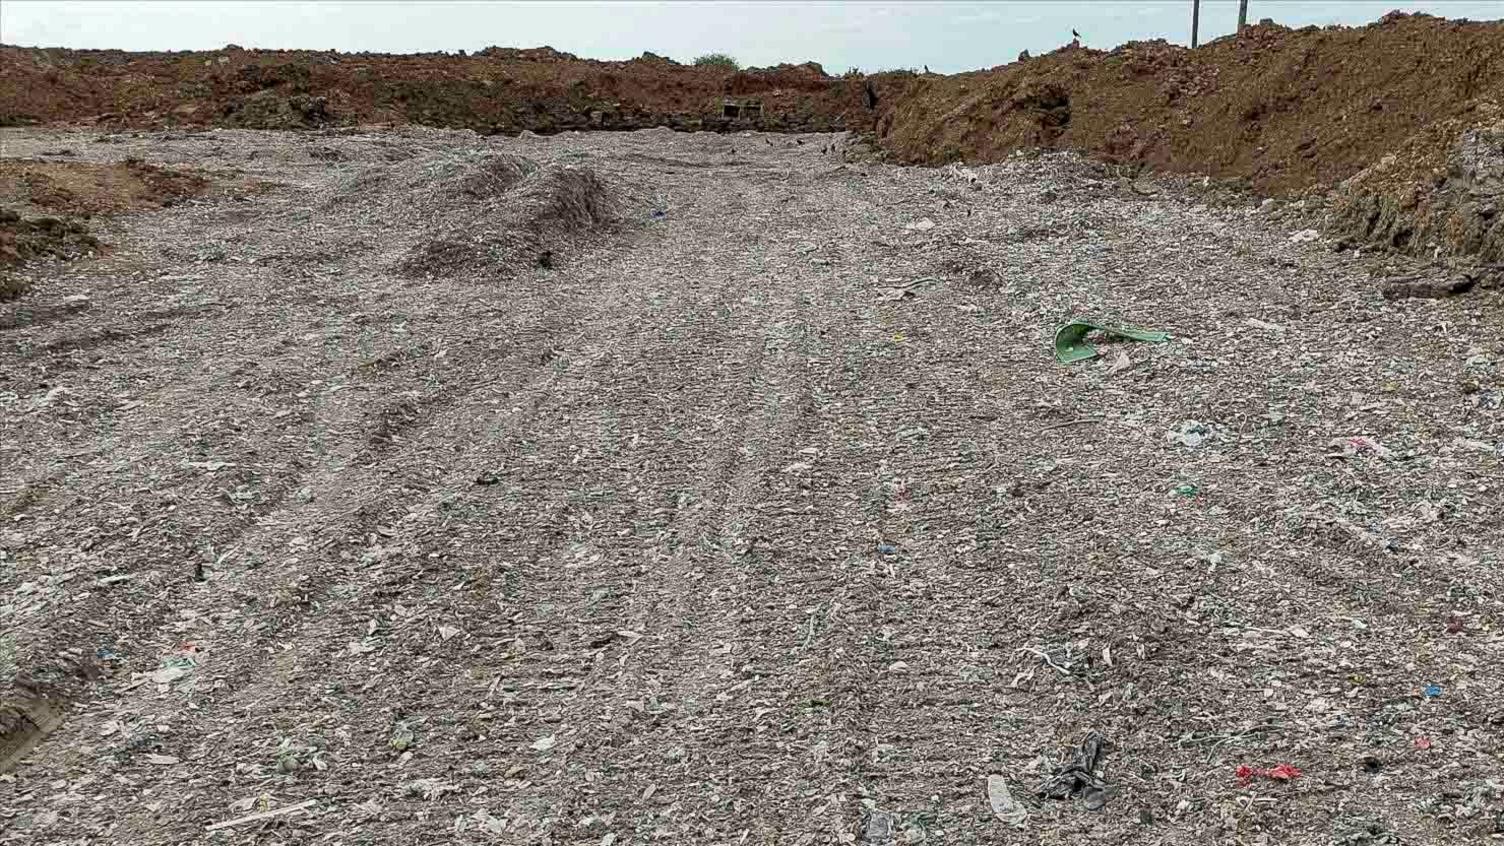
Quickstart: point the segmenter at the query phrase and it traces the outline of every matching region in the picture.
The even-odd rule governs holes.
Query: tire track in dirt
[[[1465,424],[1487,438],[1487,410],[1450,423],[1445,351],[1418,329],[1446,319],[1493,343],[1464,305],[1374,306],[1339,259],[1292,243],[1249,210],[1211,211],[1193,199],[1127,197],[1073,160],[1048,158],[965,174],[846,164],[745,138],[644,134],[491,141],[496,149],[588,168],[645,198],[644,223],[550,274],[397,281],[385,270],[405,242],[341,253],[335,226],[302,247],[329,260],[252,272],[230,260],[214,280],[248,297],[215,323],[225,337],[172,359],[183,384],[148,385],[169,407],[99,434],[110,446],[151,458],[145,423],[197,438],[207,460],[242,442],[301,463],[292,496],[268,497],[207,583],[162,592],[163,613],[137,646],[145,658],[196,640],[203,647],[191,678],[163,689],[109,677],[17,776],[18,823],[52,839],[83,839],[108,824],[115,840],[191,843],[209,822],[312,798],[319,808],[247,836],[309,840],[337,830],[380,841],[801,843],[986,842],[1012,836],[986,809],[985,775],[1002,772],[1022,797],[1089,728],[1110,737],[1108,780],[1119,790],[1100,814],[1072,802],[1031,803],[1030,836],[1043,843],[1146,838],[1174,844],[1302,837],[1372,817],[1433,842],[1467,842],[1428,811],[1441,784],[1408,745],[1411,733],[1473,744],[1448,751],[1459,779],[1483,772],[1497,742],[1486,682],[1466,672],[1498,651],[1482,629],[1432,636],[1451,607],[1487,626],[1498,578],[1464,555],[1486,556],[1491,531],[1473,518],[1489,490],[1444,498],[1449,479],[1482,483],[1490,465],[1435,446]],[[1146,319],[1178,333],[1172,345],[1131,347],[1128,371],[1050,363],[1048,326],[1086,306]],[[1325,458],[1325,427],[1432,440],[1430,450],[1398,462]],[[1249,802],[1228,775],[1235,762],[1291,759],[1314,775]],[[1382,416],[1319,385],[1379,394],[1392,363],[1433,381]],[[1237,327],[1246,313],[1281,320],[1290,349],[1349,341],[1343,356],[1303,357]],[[270,465],[244,459],[180,488],[185,507]],[[1164,442],[1164,431],[1191,417],[1224,422],[1217,441],[1196,451]],[[249,419],[291,408],[278,426],[186,425],[218,403]],[[52,782],[97,776],[98,809],[58,805]],[[416,413],[377,451],[367,440],[382,411],[408,403]],[[350,183],[351,172],[309,172],[293,206]],[[457,159],[428,137],[411,173],[452,172]],[[1447,694],[1421,703],[1402,685],[1426,673],[1440,677]],[[1370,782],[1355,769],[1358,751],[1409,778]],[[1364,541],[1388,525],[1413,562]],[[1294,263],[1289,269],[1225,247],[1228,240]],[[168,814],[125,796],[181,796]],[[404,210],[382,205],[368,219],[389,227]],[[1254,422],[1270,408],[1290,414],[1286,426]],[[714,161],[716,179],[678,169]],[[1200,485],[1193,498],[1169,492],[1184,479]],[[36,496],[50,505],[65,474]],[[56,447],[47,466],[75,468]],[[160,301],[177,282],[141,294]]]
[[[556,372],[529,347],[507,359],[486,358],[482,384],[448,384],[430,399],[402,442],[390,442],[375,463],[365,460],[364,429],[340,402],[326,402],[319,413],[319,427],[329,431],[332,449],[299,480],[320,494],[316,500],[294,503],[264,516],[253,529],[235,540],[239,560],[271,562],[290,538],[293,552],[310,553],[308,561],[293,558],[276,567],[240,566],[172,610],[208,609],[242,605],[247,613],[218,617],[197,634],[205,669],[214,679],[214,703],[204,709],[210,721],[244,723],[244,729],[230,736],[217,732],[191,747],[170,750],[196,759],[215,754],[233,760],[264,760],[266,739],[293,737],[316,713],[285,704],[296,700],[311,676],[334,682],[320,701],[326,707],[335,697],[355,712],[368,680],[352,677],[340,652],[363,631],[371,605],[406,595],[435,575],[409,566],[420,542],[402,520],[433,509],[434,469],[474,462],[472,451],[440,453],[428,443],[464,442],[473,435],[498,436],[501,430],[519,431],[529,428]],[[540,288],[547,304],[509,311],[508,325],[487,328],[506,337],[557,342],[584,305]],[[503,416],[499,425],[476,413],[476,395],[531,396],[532,401]],[[129,813],[124,819],[142,838],[162,830],[154,815]],[[358,738],[382,748],[389,725],[358,725]],[[290,642],[301,645],[268,662],[260,656]],[[452,363],[463,371],[467,359],[485,356],[482,351],[457,353]],[[151,639],[166,651],[174,639],[170,628]],[[463,468],[453,484],[461,489],[476,477]],[[421,709],[421,696],[404,704]],[[403,699],[393,700],[400,716]]]

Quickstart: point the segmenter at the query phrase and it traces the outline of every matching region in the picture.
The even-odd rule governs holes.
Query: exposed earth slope
[[[1326,189],[1336,188],[1334,223],[1356,239],[1430,255],[1434,250],[1504,262],[1504,22],[1453,21],[1420,15],[1393,15],[1370,27],[1291,30],[1266,23],[1192,51],[1160,42],[1133,43],[1107,53],[1073,47],[975,74],[910,79],[899,94],[885,98],[876,132],[881,144],[903,162],[1000,161],[1019,149],[1073,149],[1125,167],[1201,173],[1247,185],[1260,194],[1282,196],[1304,193],[1318,200]]]
[[[1470,22],[1396,13],[1369,27],[1291,30],[1268,22],[1191,51],[1162,42],[1135,43],[1107,52],[1073,47],[977,72],[946,76],[900,72],[833,78],[814,64],[742,71],[685,66],[652,54],[627,62],[594,62],[551,50],[490,48],[477,54],[399,55],[243,50],[151,54],[0,47],[0,125],[81,122],[118,128],[202,127],[291,128],[407,123],[499,133],[654,127],[868,132],[897,161],[928,164],[997,162],[1022,149],[1073,149],[1134,171],[1143,168],[1205,174],[1278,197],[1303,194],[1330,207],[1329,224],[1356,242],[1423,255],[1504,263],[1504,22]]]

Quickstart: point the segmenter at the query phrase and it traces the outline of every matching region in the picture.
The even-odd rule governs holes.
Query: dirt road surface
[[[142,158],[271,184],[242,196],[199,199],[103,224],[108,255],[41,269],[30,293],[0,309],[0,655],[12,725],[0,789],[0,844],[153,844],[1480,843],[1504,829],[1501,591],[1504,291],[1386,302],[1353,255],[1296,234],[1266,207],[1212,201],[1182,186],[1123,181],[1066,153],[963,171],[868,164],[843,136],[685,135],[662,130],[505,139],[415,128],[314,135],[243,131],[121,136],[7,130],[7,157],[67,148],[85,162]],[[1101,359],[1063,367],[1050,354],[1054,327],[1080,314],[1170,331],[1167,344],[1104,343]],[[1035,793],[1093,731],[1108,743],[1082,795],[1040,799]],[[989,806],[989,775],[1018,803]]]

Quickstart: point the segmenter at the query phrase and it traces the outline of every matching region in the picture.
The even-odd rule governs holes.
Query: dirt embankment
[[[1501,127],[1497,102],[1504,98],[1504,22],[1478,23],[1396,13],[1369,27],[1292,30],[1266,22],[1193,51],[1159,41],[1132,43],[1107,53],[1074,47],[985,71],[946,77],[915,77],[879,105],[878,140],[896,158],[909,163],[991,162],[1025,148],[1070,148],[1128,166],[1203,173],[1244,182],[1260,193],[1285,196],[1339,187],[1336,222],[1352,234],[1403,249],[1479,254],[1496,261],[1504,257],[1504,230],[1497,212],[1504,191],[1497,140]]]
[[[279,129],[378,123],[415,123],[489,133],[550,132],[572,129],[630,129],[666,126],[681,129],[756,128],[777,131],[837,131],[871,126],[862,79],[831,78],[815,63],[743,71],[687,66],[650,54],[624,63],[584,60],[548,48],[526,49],[489,48],[478,53],[398,55],[246,50],[233,46],[210,52],[148,53],[25,48],[0,46],[0,62],[7,84],[0,86],[0,126],[75,120],[130,127],[209,126]],[[728,116],[727,99],[737,108]]]
[[[872,132],[880,146],[899,161],[922,164],[996,162],[1020,149],[1070,148],[1128,167],[1210,174],[1276,197],[1300,195],[1329,210],[1329,222],[1354,241],[1424,255],[1504,261],[1504,118],[1504,22],[1478,23],[1396,13],[1369,27],[1290,30],[1267,21],[1193,51],[1159,41],[1133,43],[1109,52],[1070,47],[988,70],[950,76],[899,73],[833,78],[814,63],[746,71],[685,66],[651,54],[624,63],[585,60],[549,49],[488,49],[477,54],[384,55],[242,50],[151,54],[0,47],[0,125],[82,120],[111,127],[215,126],[293,128],[376,123],[412,123],[496,133],[666,126],[679,129]]]
[[[0,159],[0,302],[20,295],[29,287],[29,279],[15,270],[25,263],[46,257],[68,260],[96,252],[103,247],[88,223],[88,218],[162,208],[221,189],[222,193],[231,189],[233,180],[192,171],[167,168],[132,158],[120,163],[102,163],[67,160],[77,154],[73,149],[48,150],[49,159]],[[240,185],[242,191],[254,186]]]

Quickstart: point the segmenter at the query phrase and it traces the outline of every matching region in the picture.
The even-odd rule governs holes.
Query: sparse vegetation
[[[0,271],[0,303],[20,297],[29,287],[29,282],[22,277]]]
[[[720,67],[732,70],[739,70],[741,66],[737,59],[725,53],[709,53],[696,57],[693,61],[693,65],[697,67]]]
[[[11,209],[0,209],[0,302],[20,297],[30,287],[31,279],[13,272],[14,268],[34,258],[49,256],[65,259],[75,258],[98,248],[100,243],[89,233],[86,225],[79,221],[47,216],[26,219]]]

